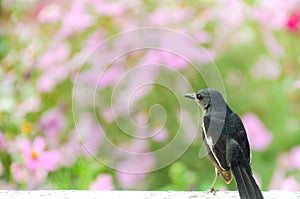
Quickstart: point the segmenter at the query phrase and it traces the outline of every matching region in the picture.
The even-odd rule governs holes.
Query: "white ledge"
[[[0,190],[0,199],[11,199],[15,198],[22,199],[78,199],[205,199],[209,198],[214,199],[239,199],[238,191],[217,191],[215,195],[211,193],[206,192],[194,191],[91,191],[69,190],[56,190],[52,191],[48,190],[26,191],[10,191]],[[269,191],[267,192],[263,192],[265,199],[275,199],[279,198],[290,199],[295,199],[300,197],[300,192],[273,191]]]

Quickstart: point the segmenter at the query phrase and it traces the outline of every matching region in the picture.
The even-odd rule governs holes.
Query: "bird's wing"
[[[211,121],[209,116],[204,116],[203,119],[203,123],[202,127],[203,131],[203,139],[206,144],[207,144],[210,155],[210,156],[213,162],[219,166],[219,169],[224,170],[228,170],[229,168],[226,161],[226,145],[224,137],[222,133],[220,132],[214,132],[217,131],[222,131],[222,129],[214,128],[214,125],[219,125],[218,121]]]
[[[247,136],[246,131],[242,122],[239,116],[235,113],[231,113],[227,119],[231,121],[226,121],[233,125],[228,130],[231,134],[232,138],[234,138],[241,148],[245,156],[246,160],[250,165],[251,161],[251,155],[249,143]]]

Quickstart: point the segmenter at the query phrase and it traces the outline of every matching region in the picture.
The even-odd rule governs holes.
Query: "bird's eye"
[[[203,98],[203,96],[199,94],[196,95],[196,96],[198,100],[202,100]]]

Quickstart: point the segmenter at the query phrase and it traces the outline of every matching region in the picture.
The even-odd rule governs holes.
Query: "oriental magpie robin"
[[[204,89],[194,93],[185,94],[184,96],[192,99],[200,106],[203,111],[202,132],[202,137],[207,149],[210,158],[215,168],[216,174],[211,187],[211,191],[214,191],[214,186],[218,176],[220,174],[227,184],[231,182],[233,173],[239,193],[241,199],[262,199],[263,197],[262,193],[253,177],[250,165],[251,163],[251,157],[249,144],[245,129],[239,116],[231,110],[224,100],[220,92],[212,89]]]

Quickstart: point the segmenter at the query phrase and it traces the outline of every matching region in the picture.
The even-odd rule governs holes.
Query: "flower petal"
[[[49,171],[52,171],[57,169],[60,161],[61,160],[61,156],[59,152],[55,150],[51,150],[53,151],[47,151],[41,154],[39,159],[40,167],[41,167]]]
[[[37,153],[41,153],[45,148],[46,143],[45,142],[44,138],[40,137],[36,137],[33,143],[33,148]]]

